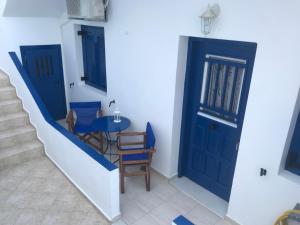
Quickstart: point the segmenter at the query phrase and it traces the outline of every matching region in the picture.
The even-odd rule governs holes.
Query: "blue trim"
[[[54,128],[68,139],[77,146],[83,151],[109,171],[111,171],[117,169],[117,166],[116,166],[109,161],[102,155],[98,154],[95,150],[83,142],[79,140],[76,136],[69,132],[63,127],[56,122],[50,115],[45,106],[38,93],[33,85],[30,80],[27,73],[23,67],[18,57],[15,52],[9,52],[9,54],[12,60],[19,72],[22,78],[30,92],[36,103],[45,120]]]
[[[174,220],[172,221],[177,225],[195,225],[193,223],[188,220],[183,216],[182,215],[178,217]]]

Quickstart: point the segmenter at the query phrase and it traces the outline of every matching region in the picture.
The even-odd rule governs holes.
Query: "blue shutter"
[[[107,91],[106,74],[105,48],[104,29],[103,27],[99,27],[85,26],[83,24],[82,28],[82,41],[83,55],[84,69],[85,83],[96,88],[106,92]]]

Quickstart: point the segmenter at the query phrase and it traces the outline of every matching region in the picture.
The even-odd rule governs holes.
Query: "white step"
[[[1,75],[1,72],[0,75],[0,87],[6,87],[10,86],[10,82],[8,77],[4,75]]]
[[[18,99],[17,98],[10,100],[0,101],[0,116],[1,116],[12,113],[21,112],[23,110],[22,106],[22,102]]]
[[[32,126],[27,126],[18,128],[15,129],[11,129],[3,131],[0,131],[0,149],[5,148],[11,147],[15,145],[17,145],[24,142],[28,142],[34,140],[38,139],[37,138],[35,130]]]
[[[43,144],[37,140],[34,140],[30,142],[25,142],[21,144],[16,145],[12,147],[1,149],[0,150],[0,170],[6,169],[6,168],[17,165],[17,164],[31,160],[35,158],[38,158],[44,155]]]
[[[17,128],[19,127],[23,127],[29,124],[29,119],[28,115],[24,112],[21,111],[16,113],[6,114],[2,116],[0,114],[0,131]]]
[[[10,86],[6,87],[0,87],[0,101],[10,100],[16,98],[16,92],[14,87]]]
[[[3,78],[8,78],[8,77],[1,69],[0,71],[0,79]]]

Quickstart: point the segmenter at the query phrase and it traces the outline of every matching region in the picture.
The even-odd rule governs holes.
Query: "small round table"
[[[129,119],[125,117],[121,117],[121,121],[119,122],[114,122],[114,116],[102,116],[104,117],[97,118],[92,124],[93,129],[100,132],[104,132],[106,136],[107,145],[106,146],[106,150],[102,153],[105,154],[109,149],[110,161],[111,159],[112,154],[113,156],[111,149],[111,145],[117,142],[115,141],[117,140],[112,140],[110,136],[110,133],[116,132],[118,133],[126,129],[130,126],[130,121]]]

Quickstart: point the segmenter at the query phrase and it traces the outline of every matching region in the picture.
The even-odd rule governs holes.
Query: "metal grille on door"
[[[205,60],[205,64],[202,88],[200,103],[200,112],[219,118],[226,121],[232,122],[236,124],[238,121],[239,105],[241,97],[245,71],[246,64],[246,60],[231,58],[220,56],[210,55],[206,55]]]
[[[53,64],[52,57],[50,56],[43,56],[35,58],[34,62],[35,66],[36,77],[38,78],[44,76],[48,77],[53,74]]]

